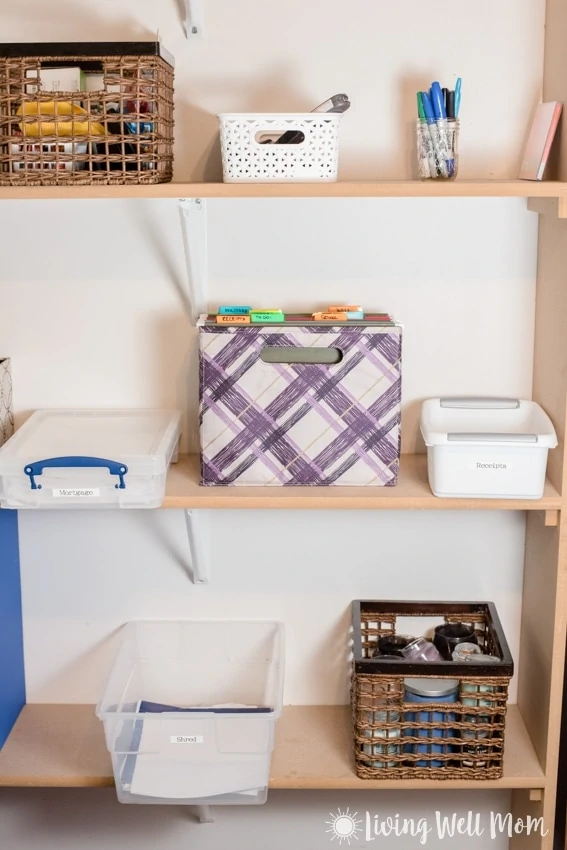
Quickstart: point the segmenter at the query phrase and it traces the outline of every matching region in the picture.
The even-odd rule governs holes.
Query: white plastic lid
[[[448,445],[506,445],[519,447],[532,445],[544,448],[553,448],[557,446],[557,437],[551,420],[536,402],[518,399],[479,397],[449,398],[431,398],[423,403],[420,424],[422,436],[427,446]]]
[[[96,458],[110,460],[118,464],[126,464],[131,472],[157,474],[165,473],[180,434],[181,413],[176,410],[37,410],[0,450],[0,474],[5,475],[22,473],[26,465],[56,458]]]

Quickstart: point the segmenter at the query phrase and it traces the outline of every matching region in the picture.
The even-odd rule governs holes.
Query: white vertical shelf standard
[[[200,314],[207,312],[208,280],[207,235],[207,213],[205,200],[198,198],[179,199],[179,210],[188,284],[192,320],[195,324]],[[209,517],[206,511],[184,510],[191,562],[192,579],[195,584],[204,585],[209,583],[210,570]]]

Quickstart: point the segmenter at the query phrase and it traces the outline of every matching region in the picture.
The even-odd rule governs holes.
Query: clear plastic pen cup
[[[457,176],[458,168],[458,155],[459,123],[458,119],[442,119],[429,124],[425,121],[418,120],[416,124],[417,138],[417,159],[419,179],[453,179]]]

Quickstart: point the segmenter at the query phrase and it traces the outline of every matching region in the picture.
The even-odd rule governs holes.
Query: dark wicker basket
[[[154,184],[171,181],[173,157],[173,61],[159,43],[150,42],[53,44],[0,44],[0,185]],[[92,91],[44,91],[38,84],[41,70],[78,66],[91,81]]]
[[[353,667],[351,692],[356,772],[361,779],[460,779],[481,780],[501,778],[503,771],[504,737],[509,680],[513,674],[513,662],[494,604],[489,603],[354,601],[352,611],[353,633]],[[463,622],[474,626],[482,653],[498,656],[501,662],[488,665],[444,661],[436,663],[383,660],[372,656],[380,636],[395,634],[399,617],[428,617],[447,623]],[[405,701],[405,678],[454,679],[459,681],[457,703],[437,702],[417,703]]]

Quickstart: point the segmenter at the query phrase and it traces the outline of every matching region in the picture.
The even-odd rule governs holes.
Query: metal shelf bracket
[[[185,35],[187,39],[204,38],[204,19],[203,0],[183,0],[185,9],[185,19],[184,23]]]
[[[188,538],[193,583],[197,585],[207,585],[210,580],[210,555],[209,516],[207,511],[190,509],[185,509],[184,513]]]
[[[180,220],[187,274],[189,293],[192,311],[192,321],[195,323],[200,314],[206,312],[207,307],[208,285],[207,232],[207,213],[205,200],[198,198],[179,199],[179,206]]]
[[[214,823],[215,821],[212,811],[211,807],[206,805],[196,807],[196,812],[198,819],[201,824],[208,823]]]

